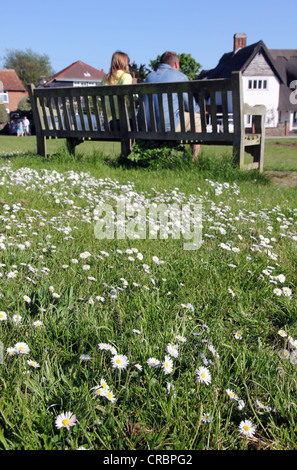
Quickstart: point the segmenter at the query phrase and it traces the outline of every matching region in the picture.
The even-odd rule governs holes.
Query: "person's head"
[[[169,65],[176,70],[179,70],[179,60],[178,56],[175,52],[167,51],[163,53],[160,60],[160,63],[167,64]]]
[[[112,83],[113,79],[114,75],[115,77],[116,72],[120,70],[127,73],[129,70],[129,65],[130,61],[129,57],[126,53],[119,51],[115,51],[112,57],[110,69],[107,77],[108,83]]]

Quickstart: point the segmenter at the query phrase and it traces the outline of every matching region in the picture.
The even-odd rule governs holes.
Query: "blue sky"
[[[147,2],[132,0],[125,1],[91,0],[86,1],[54,0],[43,2],[39,0],[22,1],[14,0],[9,8],[15,12],[8,15],[14,21],[1,21],[0,68],[7,49],[25,49],[30,48],[35,52],[48,55],[56,73],[79,59],[96,68],[108,71],[112,54],[116,50],[122,50],[128,54],[131,62],[148,65],[150,61],[166,50],[172,50],[178,53],[188,53],[206,69],[214,67],[223,54],[232,50],[234,33],[247,33],[247,45],[263,40],[268,49],[297,49],[296,20],[296,0],[271,1],[255,0],[242,1],[226,0],[201,1],[197,0],[151,0]]]

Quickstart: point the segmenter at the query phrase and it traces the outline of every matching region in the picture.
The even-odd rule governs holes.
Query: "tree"
[[[190,80],[196,79],[202,66],[189,54],[181,53],[182,54],[178,54],[180,69],[180,71],[186,75]],[[156,71],[160,63],[161,56],[159,54],[156,59],[150,61],[150,69]]]
[[[149,72],[149,70],[146,66],[145,64],[140,64],[139,66],[134,62],[129,66],[130,72],[137,80],[137,82],[142,82],[145,78]]]
[[[27,113],[32,111],[30,99],[26,96],[25,96],[19,101],[17,110],[20,114],[20,112],[27,112]]]
[[[2,129],[3,125],[3,124],[7,124],[9,117],[6,111],[6,110],[5,106],[1,100],[0,101],[0,126]]]
[[[6,55],[4,58],[4,68],[10,68],[15,70],[18,76],[22,82],[25,87],[29,83],[37,84],[42,76],[48,77],[52,75],[54,72],[50,63],[49,57],[45,54],[41,55],[35,52],[30,49],[26,49],[25,51],[14,49],[6,49]]]

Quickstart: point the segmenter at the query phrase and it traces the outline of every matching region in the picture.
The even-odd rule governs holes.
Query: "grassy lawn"
[[[297,171],[297,148],[286,144],[297,144],[297,139],[293,138],[283,139],[274,138],[276,139],[266,139],[265,148],[264,170],[271,170]],[[0,136],[0,155],[2,151],[8,152],[36,152],[36,136],[22,138],[14,136]],[[110,156],[117,155],[120,151],[120,144],[116,142],[97,142],[87,141],[76,148],[76,152],[85,155],[90,155],[98,152],[106,156]],[[232,156],[232,147],[228,146],[203,146],[201,151],[207,156],[216,156],[220,157],[222,154]],[[47,142],[47,151],[50,155],[64,148],[65,148],[65,141],[62,139],[49,139]],[[251,161],[251,158],[247,153],[246,158],[247,163]]]
[[[278,187],[256,172],[239,172],[221,155],[227,155],[227,149],[209,147],[204,150],[200,163],[172,169],[129,169],[107,163],[104,157],[117,155],[117,145],[86,142],[78,147],[76,157],[67,156],[61,141],[48,141],[49,158],[44,159],[35,154],[35,138],[0,137],[0,347],[0,412],[0,450],[63,450],[67,449],[116,450],[292,450],[297,447],[296,428],[296,349],[297,225],[296,186]],[[292,147],[270,146],[268,142],[265,168],[297,170]],[[202,211],[202,245],[194,245],[200,228],[198,208]],[[152,218],[155,208],[168,210],[163,218]],[[72,427],[63,415],[67,412],[76,416]],[[135,235],[123,236],[123,226]]]

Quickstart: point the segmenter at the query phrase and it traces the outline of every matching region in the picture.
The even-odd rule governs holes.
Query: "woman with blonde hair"
[[[109,72],[102,82],[102,85],[127,85],[132,84],[132,77],[129,71],[129,66],[130,60],[127,54],[120,51],[116,51],[112,57],[111,64]],[[109,99],[105,101],[107,114],[110,128],[112,130],[115,128],[112,115],[110,103]],[[120,128],[119,113],[117,97],[115,95],[114,100],[114,104],[116,119],[116,126],[118,129]],[[127,108],[128,106],[128,101],[126,100]]]
[[[132,84],[132,77],[129,73],[129,67],[130,59],[126,53],[120,51],[116,51],[112,57],[111,64],[109,72],[103,82],[104,86],[105,85]]]

